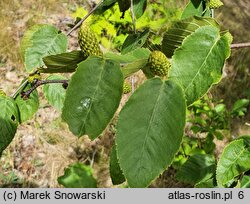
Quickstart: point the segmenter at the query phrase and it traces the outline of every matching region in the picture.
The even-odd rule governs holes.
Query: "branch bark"
[[[85,20],[99,7],[104,1],[105,0],[101,0],[100,3],[97,4],[93,9],[89,11],[87,15],[82,18],[72,29],[68,31],[66,35],[69,36],[74,30],[78,29]]]
[[[231,45],[231,49],[244,48],[250,47],[250,42],[246,42],[248,43],[239,43],[233,44]]]
[[[28,99],[31,93],[40,86],[45,84],[54,83],[62,83],[63,87],[66,88],[67,88],[68,84],[68,81],[70,80],[39,80],[35,81],[31,88],[28,90],[24,92],[21,92],[21,97],[25,99]]]

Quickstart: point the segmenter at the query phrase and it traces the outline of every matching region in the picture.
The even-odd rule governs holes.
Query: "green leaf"
[[[36,25],[26,32],[22,41],[21,42],[21,53],[23,57],[26,70],[26,71],[31,72],[36,68],[40,67],[44,65],[42,58],[49,55],[59,54],[65,52],[67,48],[67,37],[56,28],[54,26],[50,25]]]
[[[61,83],[52,83],[44,85],[43,90],[45,96],[49,103],[50,104],[56,108],[57,110],[61,111],[63,107],[63,105],[65,98],[66,91],[63,87]],[[63,76],[57,75],[51,75],[45,80],[65,80],[67,79]]]
[[[77,66],[77,64],[86,59],[81,51],[76,50],[71,52],[54,55],[51,55],[43,58],[43,61],[47,67],[48,68],[41,68],[38,70],[42,73],[58,73],[73,72],[76,70]]]
[[[232,109],[231,114],[235,115],[239,115],[237,113],[241,111],[246,112],[246,109],[245,109],[249,104],[250,100],[246,99],[239,99],[241,100],[237,100],[234,104]]]
[[[62,118],[68,123],[69,127],[73,134],[80,136],[87,134],[91,139],[95,139],[105,128],[113,116],[119,105],[121,99],[123,88],[123,76],[121,72],[119,64],[115,61],[93,56],[79,64],[77,69],[70,81],[66,92],[66,96],[64,106],[62,113]]]
[[[145,187],[149,185],[152,180],[156,178],[159,174],[163,172],[172,161],[176,152],[178,151],[182,139],[185,122],[185,118],[186,108],[184,96],[182,90],[177,84],[172,81],[163,81],[159,78],[154,78],[147,81],[136,90],[125,105],[120,113],[117,128],[117,136],[116,141],[118,158],[122,170],[128,182],[129,186],[134,187]]]
[[[216,186],[214,183],[214,178],[211,178],[205,181],[202,181],[196,184],[195,183],[195,188],[215,188]]]
[[[194,184],[198,183],[202,181],[205,181],[212,177],[215,173],[216,166],[214,157],[212,155],[206,154],[198,154],[190,157],[187,161],[179,170],[176,175],[176,178],[180,181],[192,184]]]
[[[77,163],[69,166],[65,171],[63,176],[59,177],[58,178],[58,183],[62,185],[67,188],[96,188],[97,186],[97,182],[95,178],[93,176],[93,170],[92,168],[81,163]]]
[[[124,12],[130,8],[131,2],[127,0],[118,0],[118,4],[119,6],[120,12]]]
[[[210,25],[219,28],[218,24],[214,19],[210,18],[203,18],[195,16],[190,18],[189,18],[175,22],[164,35],[162,43],[162,51],[167,57],[171,58],[175,50],[179,47],[180,47],[183,42],[184,39],[188,36],[195,32],[197,29],[201,27]]]
[[[98,15],[99,13],[99,15],[103,13],[107,10],[114,6],[114,4],[118,1],[116,0],[104,0],[98,8],[99,9],[94,10],[96,11],[93,13]]]
[[[250,176],[247,176],[245,174],[240,182],[240,188],[250,188]]]
[[[244,139],[239,139],[232,142],[225,147],[220,158],[218,162],[216,173],[216,177],[219,188],[224,186],[233,179],[237,176],[246,171],[250,170],[250,147],[246,145]]]
[[[221,114],[223,114],[226,110],[226,105],[224,104],[219,104],[217,105],[216,105],[214,109],[216,113]]]
[[[15,101],[19,109],[20,118],[20,122],[22,123],[32,118],[34,114],[38,111],[39,105],[39,98],[37,90],[35,90],[29,95],[31,96],[27,99],[24,99],[22,98],[20,92],[18,95],[15,99]],[[28,84],[24,89],[23,91],[27,91],[28,90],[32,87],[31,84]]]
[[[143,48],[138,48],[124,55],[113,53],[110,52],[105,54],[105,58],[111,59],[116,61],[120,63],[122,67],[122,73],[123,73],[125,78],[145,67],[146,63],[147,64],[150,53],[151,52],[147,49]]]
[[[124,42],[122,47],[121,54],[123,55],[135,50],[135,49],[140,48],[144,45],[149,35],[149,29],[146,29],[146,30],[140,33],[132,34],[128,35],[128,36]]]
[[[250,135],[244,135],[237,138],[238,139],[243,139],[245,144],[246,144],[247,147],[250,147]]]
[[[119,164],[119,162],[117,158],[117,155],[116,148],[117,147],[113,146],[110,157],[110,174],[112,181],[113,184],[116,185],[120,184],[124,182],[125,182],[125,178]]]
[[[141,17],[146,9],[147,5],[147,0],[133,0],[133,8],[135,16],[137,19]]]
[[[201,17],[204,16],[208,16],[209,18],[210,14],[210,9],[207,9],[204,13],[204,11],[206,8],[205,2],[202,0],[190,0],[183,12],[181,18],[182,19],[188,18],[193,16],[197,16]]]
[[[131,63],[129,63],[122,67],[122,69],[121,69],[124,76],[124,78],[126,78],[133,74],[134,73],[145,67],[148,61],[148,60],[146,57],[145,59],[141,59],[133,62]]]
[[[108,58],[116,61],[120,63],[120,64],[124,64],[133,63],[135,61],[142,59],[148,59],[149,56],[151,52],[147,49],[143,48],[138,48],[124,55],[122,55],[115,53],[109,52],[104,54],[105,58]]]
[[[38,32],[42,25],[34,25],[25,32],[20,44],[20,53],[23,60],[25,59],[25,53],[27,49],[33,45],[32,38],[34,34],[34,33]]]
[[[199,28],[192,34],[185,39],[181,47],[176,50],[172,60],[172,67],[169,74],[169,78],[176,82],[180,84],[184,90],[186,97],[188,106],[193,103],[206,93],[211,86],[216,83],[221,79],[222,68],[230,50],[230,46],[226,36],[220,36],[219,28],[218,30],[216,27],[210,26],[204,26]]]
[[[13,99],[5,96],[0,96],[0,141],[0,156],[2,152],[9,144],[10,144],[15,135],[19,120],[19,113],[16,104]]]

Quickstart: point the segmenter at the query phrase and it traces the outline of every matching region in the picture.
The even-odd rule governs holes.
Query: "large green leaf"
[[[199,27],[210,25],[219,28],[219,26],[215,20],[211,18],[204,18],[195,16],[186,19],[175,22],[168,30],[164,35],[162,43],[162,50],[167,57],[171,58],[176,48],[180,47],[184,39],[188,36],[195,32]]]
[[[223,187],[224,186],[233,179],[237,176],[246,171],[250,170],[250,148],[246,142],[242,139],[239,139],[232,142],[225,147],[217,165],[216,176],[217,182],[219,187]]]
[[[128,35],[128,36],[123,44],[121,52],[122,56],[123,55],[135,50],[136,49],[142,47],[145,43],[149,35],[149,30],[147,29],[141,33],[139,33]]]
[[[17,106],[13,99],[5,96],[0,96],[0,156],[2,152],[8,145],[9,145],[15,135],[19,120],[19,114]]]
[[[110,176],[112,180],[112,182],[115,186],[116,185],[123,183],[125,180],[125,178],[119,164],[119,160],[118,162],[116,147],[114,146],[113,146],[110,157]]]
[[[49,103],[53,106],[58,110],[61,111],[62,107],[63,109],[63,105],[65,98],[66,91],[63,87],[61,83],[52,83],[44,85],[43,90],[45,96]],[[47,80],[65,80],[67,79],[63,76],[59,75],[52,75],[48,77]]]
[[[128,182],[131,187],[145,187],[149,185],[151,181],[166,169],[173,159],[175,154],[178,150],[182,139],[185,120],[186,106],[183,91],[177,84],[172,81],[163,81],[159,78],[155,78],[146,81],[145,83],[138,88],[125,105],[120,113],[117,128],[117,136],[116,141],[118,158],[122,170]]]
[[[191,104],[205,94],[212,85],[218,82],[221,78],[222,69],[225,61],[228,57],[230,52],[230,47],[228,39],[226,35],[221,36],[219,29],[213,26],[204,26],[199,28],[192,34],[187,37],[184,41],[181,47],[176,50],[172,60],[172,67],[169,73],[169,78],[175,81],[181,85],[184,90],[186,97],[188,106]]]
[[[210,14],[210,9],[206,9],[206,5],[205,1],[201,0],[190,0],[183,12],[181,18],[183,19],[188,18],[193,16],[197,16],[201,17],[204,16],[208,16],[209,18]]]
[[[67,89],[64,107],[62,113],[62,117],[68,124],[70,129],[75,135],[80,136],[88,134],[91,139],[95,139],[105,128],[113,116],[119,105],[121,99],[123,87],[123,76],[118,63],[112,60],[102,58],[93,56],[82,62],[78,66],[77,70],[71,79]]]
[[[21,56],[24,61],[25,57],[25,53],[27,49],[27,48],[32,47],[33,44],[32,39],[32,38],[34,34],[35,33],[40,29],[42,25],[35,25],[33,26],[26,31],[21,41],[20,46],[20,50]]]
[[[141,17],[146,9],[147,5],[147,0],[133,0],[133,8],[135,16],[137,19]]]
[[[118,1],[116,0],[103,0],[103,1],[99,7],[97,7],[99,8],[95,10],[94,14],[100,15],[101,14],[107,10],[114,6],[114,4]]]
[[[176,174],[176,178],[180,181],[192,184],[195,184],[199,182],[208,180],[209,179],[215,174],[216,166],[214,157],[212,155],[204,154],[198,154],[191,156],[181,167]]]
[[[24,38],[21,42],[21,53],[23,57],[26,70],[26,71],[30,72],[36,68],[40,67],[44,65],[42,58],[46,57],[44,56],[59,54],[65,52],[67,48],[67,37],[56,28],[54,26],[44,24],[46,25],[37,25],[33,27],[24,34]]]
[[[48,68],[41,68],[38,70],[42,73],[58,73],[73,72],[76,70],[77,66],[77,64],[86,59],[81,51],[76,50],[74,51],[55,55],[51,55],[44,58],[43,59],[44,62],[47,67]]]
[[[58,183],[68,188],[96,188],[97,186],[97,182],[95,178],[93,176],[93,170],[92,168],[81,163],[71,164],[67,169],[65,169],[64,175],[58,178]]]
[[[34,90],[30,95],[28,99],[26,99],[22,98],[20,92],[18,95],[15,99],[15,101],[19,109],[20,117],[20,121],[21,123],[26,121],[32,118],[33,116],[37,111],[39,107],[39,98],[37,90]],[[23,91],[27,91],[28,90],[32,87],[31,84],[28,84],[24,89]]]
[[[240,188],[250,188],[250,176],[247,176],[245,174],[240,182]]]

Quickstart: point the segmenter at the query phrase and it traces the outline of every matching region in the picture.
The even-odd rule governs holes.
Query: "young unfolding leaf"
[[[206,93],[213,84],[218,83],[221,78],[222,73],[222,69],[224,65],[225,60],[229,57],[230,53],[230,45],[228,39],[225,35],[220,36],[220,30],[213,26],[204,26],[199,28],[193,33],[186,38],[181,46],[176,50],[174,55],[172,59],[172,67],[169,73],[169,78],[174,81],[181,85],[185,93],[188,105],[193,103]]]
[[[159,78],[154,78],[147,81],[137,89],[120,112],[117,128],[117,135],[116,139],[118,159],[120,163],[120,166],[130,187],[145,187],[149,185],[152,180],[165,170],[168,165],[172,162],[175,154],[178,150],[182,139],[185,120],[186,106],[183,91],[177,84],[172,81],[163,81]]]
[[[86,59],[81,51],[76,50],[71,52],[54,55],[51,55],[43,58],[43,62],[44,62],[47,68],[41,68],[38,70],[42,73],[58,73],[73,72],[76,70],[77,66],[77,64]]]
[[[44,85],[43,90],[45,96],[49,103],[57,109],[57,110],[61,111],[63,107],[63,105],[65,98],[66,91],[63,87],[61,83],[50,83],[52,84],[48,84]],[[57,75],[52,75],[48,77],[47,80],[65,80],[67,79],[63,76]]]
[[[37,111],[39,107],[39,98],[37,90],[34,90],[30,95],[28,99],[25,99],[21,97],[21,93],[17,94],[19,95],[15,98],[15,101],[19,109],[20,117],[20,122],[22,123],[32,118],[32,117]],[[32,87],[31,84],[28,84],[24,89],[23,91],[27,91],[28,90]]]
[[[138,71],[142,69],[147,65],[148,61],[148,59],[146,58],[144,59],[137,60],[131,63],[129,63],[123,66],[122,69],[121,69],[124,76],[124,78],[126,78]]]
[[[50,55],[59,54],[65,52],[67,47],[67,37],[56,28],[54,26],[44,24],[46,25],[36,25],[26,32],[21,42],[21,52],[24,62],[26,70],[26,71],[31,72],[36,68],[43,66],[44,64],[42,59],[46,56]]]
[[[62,117],[68,124],[70,129],[75,135],[80,136],[87,134],[92,139],[94,139],[101,134],[113,116],[119,105],[121,99],[123,88],[123,76],[121,72],[119,63],[115,62],[116,61],[93,56],[79,64],[77,69],[70,81],[66,92],[66,96],[62,113]]]
[[[112,182],[115,186],[116,185],[123,183],[125,180],[125,178],[119,164],[119,160],[118,162],[116,147],[114,146],[113,146],[110,157],[110,176],[112,180]]]
[[[93,176],[93,170],[92,168],[81,163],[76,163],[71,165],[66,169],[65,170],[64,175],[60,177],[58,177],[58,183],[62,185],[67,188],[96,188],[97,186],[97,182],[95,178]]]
[[[203,18],[195,16],[189,18],[178,21],[173,24],[164,35],[162,43],[162,51],[167,57],[171,58],[175,50],[179,47],[180,47],[183,42],[185,38],[193,33],[199,28],[203,26],[209,26],[207,25],[213,26],[219,28],[218,24],[214,19],[210,18]]]
[[[149,55],[150,55],[150,51],[148,49],[144,48],[137,48],[132,51],[128,53],[123,55],[115,53],[109,52],[105,53],[104,56],[106,58],[108,58],[116,61],[120,63],[120,64],[124,64],[133,63],[138,60],[144,59],[148,59]]]
[[[122,65],[122,67],[121,69],[124,76],[124,78],[125,78],[140,70],[144,68],[148,61],[149,55],[150,55],[150,51],[148,49],[142,48],[138,48],[126,54],[122,55],[110,52],[105,54],[105,58],[109,58],[118,62]]]
[[[6,96],[0,96],[0,142],[0,156],[2,152],[2,151],[10,144],[14,136],[15,135],[19,120],[19,115],[18,108],[16,104],[13,99]]]

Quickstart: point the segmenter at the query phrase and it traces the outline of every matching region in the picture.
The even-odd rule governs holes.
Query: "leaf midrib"
[[[45,51],[42,52],[43,54],[41,59],[38,60],[39,64],[41,61],[43,65],[44,63],[42,59],[44,57],[46,57],[46,54],[50,53],[48,51],[51,49],[52,45],[56,44],[55,42],[59,37],[61,34],[61,33],[58,34],[57,32],[56,34],[52,40],[51,41],[49,45],[50,46],[45,46],[48,48],[43,50]],[[28,59],[26,59],[28,51],[33,49],[32,47],[28,47],[25,52],[25,61]],[[33,36],[31,37],[32,45],[34,44],[34,38],[33,38],[36,33],[40,31],[41,30],[36,30],[38,31],[34,32]],[[32,69],[34,68],[33,66]],[[35,44],[37,44],[36,42]]]
[[[148,135],[150,128],[151,130],[151,125],[150,125],[152,122],[154,118],[155,112],[157,108],[156,107],[158,104],[159,98],[161,97],[161,93],[163,89],[164,85],[164,82],[163,82],[159,91],[159,94],[154,105],[153,111],[150,118],[148,127],[146,133],[144,142],[142,148],[140,159],[140,163],[138,173],[139,176],[142,168],[142,167],[141,163],[143,159],[142,158],[144,157],[143,154],[145,147],[147,141],[149,136],[148,137],[149,133]]]
[[[98,79],[98,82],[95,90],[91,97],[91,103],[89,108],[86,114],[86,116],[84,120],[80,129],[80,133],[82,133],[85,134],[86,132],[86,128],[84,133],[83,132],[83,130],[86,124],[86,121],[89,115],[91,108],[92,110],[93,102],[93,98],[94,100],[98,89],[100,88],[99,83],[100,85],[101,80],[103,77],[104,70],[105,66],[104,65],[106,61],[104,60],[102,60],[102,64],[99,66],[103,67],[101,71],[100,76]]]
[[[212,52],[215,46],[219,41],[221,39],[220,36],[218,36],[215,41],[215,42],[209,51],[205,59],[199,68],[197,72],[191,81],[188,85],[184,90],[185,94],[186,92],[186,90],[191,86],[198,75],[203,68],[206,63],[208,58]]]
[[[230,162],[232,163],[230,164],[225,172],[229,172],[227,171],[231,170],[232,166],[236,163],[235,162],[239,160],[241,156],[244,152],[245,150],[243,146],[242,149],[241,149],[239,154],[238,155],[233,161],[234,162]],[[225,185],[225,183],[223,180],[222,185]],[[225,177],[227,178],[226,174],[223,175],[226,175],[222,178],[226,178]]]

